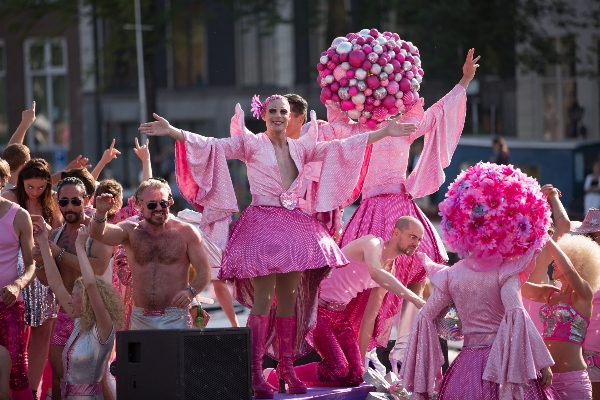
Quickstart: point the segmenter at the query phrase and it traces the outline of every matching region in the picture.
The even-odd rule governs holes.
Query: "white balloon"
[[[389,75],[393,74],[394,69],[392,64],[388,63],[382,69]]]
[[[401,47],[400,52],[403,56],[406,56],[408,54],[406,50],[402,48]]]
[[[337,46],[336,51],[339,54],[346,54],[351,52],[352,50],[352,44],[346,41],[341,43]]]
[[[388,55],[389,55],[391,59],[394,59],[396,55],[395,51],[391,50],[388,51]]]
[[[356,44],[357,40],[356,39],[352,39],[351,44],[354,45]]]
[[[371,73],[375,75],[379,75],[381,72],[381,66],[378,64],[373,64],[370,70]]]
[[[380,45],[384,45],[387,41],[388,40],[384,37],[380,35],[376,40]]]
[[[381,45],[376,45],[372,47],[373,51],[374,52],[379,55],[383,53],[383,49]]]
[[[351,66],[348,62],[344,62],[341,64],[341,68],[344,70],[348,70],[352,67]]]
[[[357,95],[353,96],[352,97],[352,102],[356,105],[361,105],[365,103],[366,99],[365,95],[363,93],[359,92]]]
[[[422,83],[422,76],[419,74],[418,73],[415,77],[415,78],[419,84]]]
[[[356,80],[358,79],[353,78],[349,80],[349,86],[356,86],[358,81]]]
[[[394,75],[394,80],[398,82],[402,79],[403,75],[399,72]]]
[[[412,69],[412,64],[408,61],[404,61],[402,64],[402,68],[404,71],[408,71]]]
[[[370,30],[368,29],[362,29],[359,33],[359,35],[364,36],[368,36],[370,34]]]
[[[320,63],[326,65],[328,63],[329,59],[327,55],[325,55],[320,57]]]
[[[355,78],[359,80],[360,81],[364,80],[367,76],[367,72],[363,69],[362,68],[358,68],[355,72]]]
[[[332,42],[332,46],[335,47],[336,47],[340,44],[344,42],[348,42],[348,39],[345,37],[336,37]]]
[[[332,75],[328,75],[323,78],[327,84],[329,84],[333,83],[334,79],[334,76]]]

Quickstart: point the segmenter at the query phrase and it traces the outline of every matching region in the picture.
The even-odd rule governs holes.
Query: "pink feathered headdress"
[[[489,259],[494,258],[500,261],[524,255],[528,250],[542,247],[548,239],[547,231],[550,224],[550,207],[536,180],[526,175],[511,165],[499,165],[488,163],[478,163],[460,174],[450,186],[445,199],[439,206],[442,223],[443,239],[450,249],[463,257],[470,256],[480,259]]]
[[[251,106],[251,110],[255,118],[260,119],[262,113],[270,102],[277,99],[281,99],[287,101],[285,97],[281,95],[276,94],[269,97],[262,104],[258,95],[254,95],[252,99]]]

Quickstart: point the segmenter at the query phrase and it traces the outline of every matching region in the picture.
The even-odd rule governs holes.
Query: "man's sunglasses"
[[[146,204],[146,208],[147,206],[148,210],[152,210],[156,209],[159,203],[162,209],[166,209],[170,205],[169,201],[162,200],[158,202],[156,201],[151,201],[147,203]]]
[[[83,200],[80,198],[72,198],[70,199],[66,198],[62,198],[58,200],[58,203],[60,207],[66,207],[69,203],[69,201],[72,205],[77,207],[82,205]]]

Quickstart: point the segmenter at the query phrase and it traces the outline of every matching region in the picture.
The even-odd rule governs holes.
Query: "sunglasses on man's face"
[[[83,201],[81,198],[70,198],[72,199],[66,198],[62,198],[58,200],[58,203],[60,207],[66,207],[69,203],[70,202],[73,206],[80,207]]]
[[[146,208],[147,206],[148,210],[153,210],[157,208],[157,205],[160,205],[162,209],[166,209],[170,204],[169,205],[169,201],[162,200],[158,202],[156,201],[151,201],[147,203],[146,204]]]

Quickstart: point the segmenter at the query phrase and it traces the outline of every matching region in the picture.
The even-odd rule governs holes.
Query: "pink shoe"
[[[269,315],[254,315],[252,314],[248,316],[247,325],[251,330],[252,350],[252,385],[254,393],[254,398],[259,399],[273,399],[275,389],[267,382],[263,376],[262,366],[264,353],[265,353],[265,343],[268,332],[269,322]]]
[[[289,394],[302,394],[307,392],[307,388],[305,384],[299,380],[294,370],[293,364],[294,358],[294,347],[296,331],[296,316],[291,317],[276,318],[276,330],[279,352],[279,363],[276,371],[278,380],[284,380],[288,387]]]

